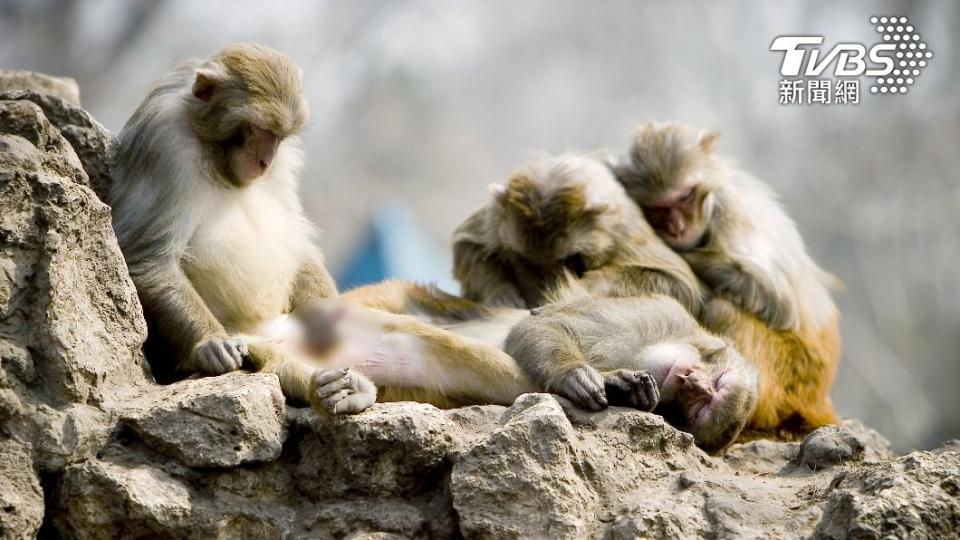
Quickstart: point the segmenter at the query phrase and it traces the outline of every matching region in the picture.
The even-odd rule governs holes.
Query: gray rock
[[[723,454],[723,460],[733,468],[739,471],[756,474],[772,474],[785,468],[797,455],[801,444],[793,442],[778,442],[767,440],[755,440],[744,443],[731,445]]]
[[[18,70],[0,70],[0,91],[17,90],[29,90],[58,97],[71,105],[80,107],[79,87],[74,79],[65,77],[57,77],[34,72]]]
[[[78,157],[87,176],[86,185],[92,188],[101,200],[105,201],[111,183],[110,162],[116,138],[88,113],[76,104],[55,95],[31,90],[0,90],[0,100],[15,100],[30,101],[41,108],[46,118],[55,126],[70,145]]]
[[[172,538],[190,536],[194,503],[191,491],[187,485],[161,470],[143,465],[120,465],[93,460],[66,467],[58,491],[57,511],[53,517],[58,530],[65,538],[105,538],[127,537]]]
[[[286,436],[284,399],[277,377],[272,374],[230,373],[222,376],[185,380],[150,392],[123,413],[123,421],[153,448],[179,460],[190,467],[229,467],[255,462],[272,461],[279,456]]]
[[[814,531],[814,538],[941,538],[956,537],[960,526],[960,451],[914,452],[898,459],[840,473],[834,479],[824,506],[823,517]]]
[[[113,428],[113,408],[148,385],[141,348],[146,328],[137,297],[111,227],[109,209],[85,186],[88,178],[71,146],[35,103],[22,100],[0,100],[0,407],[0,434],[30,443],[30,451],[37,469],[46,472],[57,471],[70,461],[91,456],[106,442]]]
[[[357,494],[409,496],[438,488],[450,466],[448,456],[457,449],[457,429],[441,410],[430,405],[415,403],[377,404],[360,414],[338,417],[307,415],[296,435],[301,456],[297,471],[298,488],[313,499]]]
[[[0,440],[0,504],[0,538],[9,539],[24,539],[35,538],[41,525],[44,514],[44,503],[42,490],[33,468],[32,460],[28,446],[12,440]]]
[[[839,425],[822,427],[808,434],[801,443],[796,456],[792,459],[791,464],[796,467],[803,467],[814,471],[831,467],[843,463],[854,461],[863,461],[867,456],[867,449],[871,448],[873,461],[889,452],[889,446],[884,439],[873,436],[872,430],[867,430],[861,425]]]
[[[600,497],[592,488],[587,479],[593,473],[578,444],[576,432],[554,397],[543,394],[529,394],[520,397],[503,415],[503,427],[469,452],[454,466],[451,479],[454,506],[460,518],[461,530],[466,538],[488,537],[516,538],[541,536],[555,538],[583,538],[592,527]]]

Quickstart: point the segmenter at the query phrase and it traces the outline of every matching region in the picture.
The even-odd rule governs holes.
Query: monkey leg
[[[426,323],[414,317],[370,310],[381,326],[383,334],[376,351],[355,367],[385,389],[384,398],[402,399],[411,397],[440,405],[459,404],[509,404],[522,393],[536,391],[536,387],[512,358],[501,350],[481,340],[464,336]]]
[[[433,285],[424,285],[402,280],[388,280],[381,283],[359,287],[343,293],[342,298],[352,303],[400,315],[412,315],[435,324],[448,324],[485,318],[490,316],[490,309],[485,305],[447,293]]]
[[[249,344],[249,361],[257,371],[277,374],[281,388],[286,397],[304,403],[309,403],[317,413],[340,414],[350,414],[363,411],[376,401],[377,391],[373,383],[363,375],[351,369],[318,367],[299,358],[280,344],[263,341],[255,341]]]
[[[591,366],[583,356],[579,340],[564,328],[553,325],[540,323],[536,315],[517,324],[510,333],[505,343],[505,350],[518,361],[535,382],[550,392],[560,395],[569,399],[580,407],[594,412],[608,407],[604,378],[597,369]]]

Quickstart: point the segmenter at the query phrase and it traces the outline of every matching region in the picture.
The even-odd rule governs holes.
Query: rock
[[[187,380],[163,387],[145,396],[133,407],[124,411],[124,423],[130,427],[149,445],[191,467],[229,467],[256,462],[272,461],[279,456],[286,436],[284,399],[277,377],[272,374],[231,373],[222,376]]]
[[[188,537],[190,532],[190,517],[194,510],[194,502],[187,486],[163,471],[147,466],[123,466],[94,460],[67,466],[58,493],[58,510],[54,517],[59,533],[68,538],[114,538],[118,536],[163,538]],[[122,516],[122,527],[118,521],[118,514]]]
[[[578,538],[596,536],[620,515],[628,512],[623,503],[644,492],[670,490],[672,470],[707,470],[721,466],[693,445],[692,437],[669,426],[659,416],[615,407],[599,413],[586,413],[575,408],[567,401],[548,394],[528,394],[520,397],[502,416],[500,428],[474,447],[454,464],[450,479],[453,502],[459,516],[461,532],[467,537],[513,537],[548,536],[554,538]],[[621,523],[619,531],[629,530],[629,526]]]
[[[816,470],[830,467],[850,461],[863,461],[874,462],[895,457],[887,440],[858,421],[847,421],[840,425],[823,427],[815,430],[806,436],[800,445],[796,456],[792,458],[791,465]]]
[[[576,441],[577,435],[556,399],[545,394],[528,394],[520,398],[503,416],[503,428],[473,449],[454,467],[451,479],[454,506],[460,517],[460,525],[465,537],[482,537],[517,538],[541,535],[553,538],[584,538],[592,526],[599,498],[585,478],[592,473]]]
[[[800,443],[788,442],[778,442],[767,440],[755,440],[745,443],[732,445],[723,454],[724,461],[735,469],[753,474],[771,474],[779,471],[786,467],[796,456],[799,451]]]
[[[0,100],[15,100],[30,101],[41,108],[46,118],[54,125],[68,142],[78,157],[87,176],[86,185],[92,188],[102,201],[106,201],[111,180],[110,169],[110,162],[115,142],[114,136],[88,113],[76,104],[54,95],[32,90],[0,90]]]
[[[1,435],[27,442],[37,470],[55,472],[70,461],[92,456],[109,438],[115,420],[112,410],[148,384],[141,348],[146,328],[138,300],[112,230],[109,210],[86,186],[88,178],[71,146],[35,103],[23,100],[0,100],[0,417],[3,421]]]
[[[10,440],[0,440],[0,514],[0,538],[19,539],[35,538],[43,520],[44,512],[43,494],[37,477],[34,471],[29,446]]]
[[[76,107],[80,106],[79,88],[75,80],[71,78],[51,76],[34,72],[17,70],[0,70],[0,92],[11,90],[29,90],[55,96]]]
[[[331,496],[362,494],[409,496],[437,488],[450,466],[447,458],[457,447],[455,426],[442,411],[430,405],[415,403],[377,404],[361,414],[341,417],[322,417],[311,414],[305,417],[297,433],[301,458],[297,471],[298,487],[302,492],[315,499]]]
[[[18,169],[35,173],[45,173],[69,179],[78,184],[88,186],[89,181],[73,148],[57,129],[52,125],[37,105],[25,100],[0,100],[0,125],[3,131],[0,143],[0,161],[7,174],[13,173]]]
[[[914,452],[898,459],[838,474],[834,480],[823,511],[823,517],[812,535],[816,538],[939,538],[955,537],[960,528],[960,451]]]

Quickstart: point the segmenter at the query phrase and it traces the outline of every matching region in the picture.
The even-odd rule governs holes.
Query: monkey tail
[[[362,305],[396,314],[404,314],[424,317],[434,324],[449,324],[487,318],[492,314],[491,309],[479,303],[445,292],[434,284],[422,284],[401,280],[389,280],[377,284],[360,287],[344,293],[343,298]]]

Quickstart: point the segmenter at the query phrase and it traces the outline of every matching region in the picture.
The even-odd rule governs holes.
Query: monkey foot
[[[607,407],[608,403],[605,391],[603,378],[597,370],[589,366],[581,366],[570,370],[563,376],[555,386],[554,393],[570,399],[578,407],[592,411],[598,411]]]
[[[644,411],[652,411],[658,403],[660,398],[660,392],[656,381],[652,375],[645,371],[637,371],[622,369],[604,375],[603,379],[606,393],[610,405],[632,407]]]
[[[348,368],[336,369],[321,369],[314,371],[310,383],[310,400],[314,409],[321,413],[336,414],[353,414],[361,412],[371,406],[376,400],[376,389],[372,382],[364,376]]]

